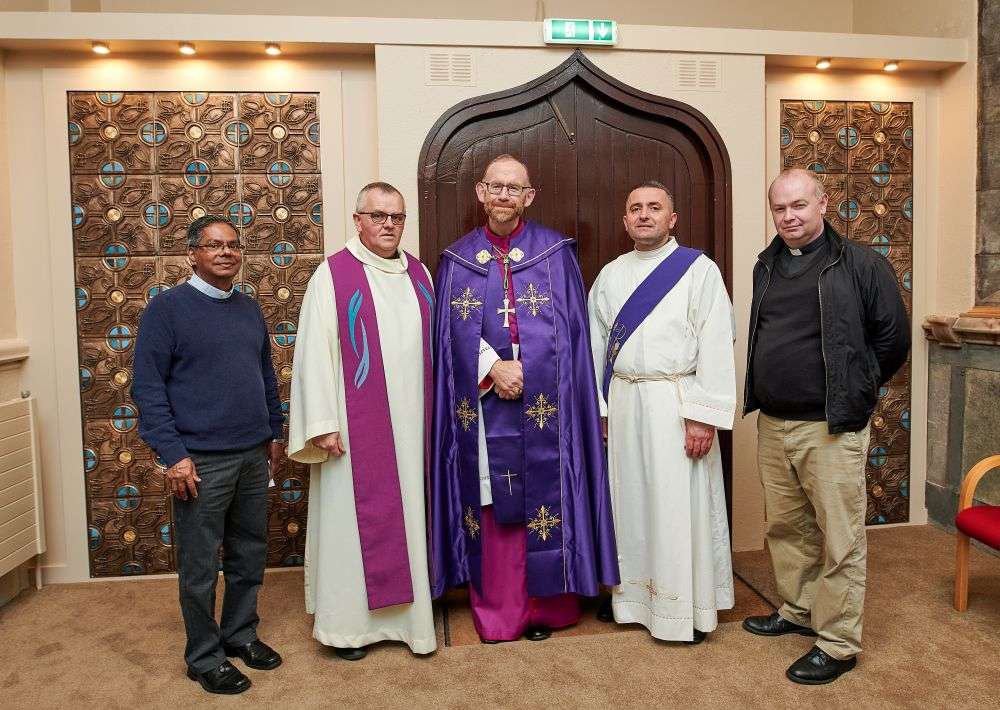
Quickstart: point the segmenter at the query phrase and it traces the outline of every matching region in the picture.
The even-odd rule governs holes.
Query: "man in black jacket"
[[[885,258],[866,246],[845,240],[823,219],[828,200],[823,184],[810,172],[800,169],[783,171],[771,185],[767,197],[778,234],[760,256],[754,271],[744,415],[758,409],[758,460],[768,521],[767,539],[782,607],[770,616],[747,617],[742,627],[764,637],[791,633],[819,637],[814,647],[790,666],[785,674],[793,681],[806,684],[828,683],[854,667],[860,648],[866,579],[865,468],[872,415],[880,388],[908,358],[910,327],[893,270]]]

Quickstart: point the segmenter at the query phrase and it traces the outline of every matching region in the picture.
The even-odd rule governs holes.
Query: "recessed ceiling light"
[[[108,44],[104,42],[92,42],[92,51],[97,54],[106,55],[110,53],[110,48]]]
[[[883,70],[889,72],[894,72],[899,68],[899,64],[898,60],[891,60],[886,62],[883,66]]]
[[[267,43],[265,46],[265,50],[266,54],[273,56],[277,56],[281,54],[282,51],[280,45],[276,43]]]
[[[186,55],[195,55],[196,51],[194,44],[187,42],[183,42],[179,44],[179,52]]]
[[[828,58],[820,58],[816,63],[816,68],[820,70],[825,70],[831,67],[831,60]]]

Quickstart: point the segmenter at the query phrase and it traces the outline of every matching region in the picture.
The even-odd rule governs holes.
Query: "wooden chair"
[[[957,530],[957,544],[954,606],[957,611],[966,611],[968,599],[968,578],[970,538],[973,538],[1000,551],[1000,505],[985,505],[973,506],[973,499],[976,488],[983,477],[992,470],[1000,467],[1000,454],[983,459],[970,469],[964,478],[960,490],[959,507],[955,522]]]

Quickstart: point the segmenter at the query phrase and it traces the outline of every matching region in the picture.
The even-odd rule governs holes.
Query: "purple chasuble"
[[[527,593],[536,598],[569,593],[596,596],[599,584],[616,585],[619,580],[609,489],[591,355],[585,293],[572,239],[529,221],[511,242],[510,263],[519,340],[519,357],[524,371],[524,393],[519,400],[502,400],[492,391],[482,397],[494,518],[499,524],[521,524],[527,528]],[[445,250],[438,275],[435,320],[435,396],[430,497],[432,594],[439,597],[447,588],[470,582],[481,591],[482,551],[478,432],[478,358],[480,339],[487,341],[502,359],[512,359],[510,330],[503,327],[503,278],[484,228],[479,227]]]
[[[678,246],[674,251],[655,267],[623,304],[610,330],[603,376],[603,396],[607,401],[614,363],[622,347],[643,321],[676,285],[703,252],[688,247]]]
[[[413,595],[403,512],[379,331],[373,299],[363,263],[346,248],[329,257],[328,261],[334,287],[344,376],[344,386],[350,443],[356,511],[369,610],[373,610],[399,604],[412,603]],[[421,313],[424,366],[425,467],[428,463],[432,379],[430,333],[433,305],[431,286],[421,263],[407,253],[407,269]]]

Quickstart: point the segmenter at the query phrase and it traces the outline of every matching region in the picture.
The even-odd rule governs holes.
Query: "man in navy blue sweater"
[[[210,693],[235,694],[250,688],[250,680],[226,659],[238,655],[248,667],[270,671],[281,663],[280,655],[257,638],[257,593],[263,581],[267,545],[266,524],[269,468],[276,468],[283,446],[283,422],[266,325],[258,303],[232,287],[242,262],[242,245],[233,226],[223,217],[210,215],[194,220],[188,231],[188,259],[194,273],[188,282],[152,298],[141,319],[135,354],[132,396],[140,411],[139,430],[141,437],[164,461],[172,494],[181,606],[187,635],[185,655],[188,676]],[[225,591],[220,627],[214,616],[219,546],[223,548]]]

